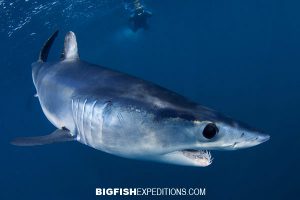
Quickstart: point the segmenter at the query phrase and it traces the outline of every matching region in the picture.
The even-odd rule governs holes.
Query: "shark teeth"
[[[188,158],[193,160],[193,163],[194,161],[196,165],[204,167],[209,166],[211,164],[212,164],[213,159],[210,152],[206,150],[183,150],[182,152],[184,156]]]

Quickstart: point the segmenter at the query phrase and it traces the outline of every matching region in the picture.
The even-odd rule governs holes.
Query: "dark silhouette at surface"
[[[131,3],[133,4],[133,8],[131,10],[131,14],[129,20],[130,24],[130,28],[135,32],[139,30],[139,29],[143,29],[147,30],[149,28],[148,23],[148,17],[149,19],[152,15],[153,14],[149,11],[145,9],[144,5],[141,4],[140,0],[135,0]]]
[[[143,29],[147,30],[149,26],[148,25],[148,18],[152,16],[152,13],[143,9],[144,8],[139,8],[141,9],[136,10],[134,14],[131,15],[129,20],[131,25],[131,29],[135,32],[139,29]]]

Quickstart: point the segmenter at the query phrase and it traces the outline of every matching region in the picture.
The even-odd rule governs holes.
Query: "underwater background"
[[[144,0],[144,5],[154,14],[149,21],[149,29],[132,32],[128,27],[129,15],[122,0],[47,0],[0,0],[0,86],[1,90],[0,107],[0,199],[116,199],[125,197],[95,197],[95,187],[206,187],[206,197],[164,197],[159,198],[216,199],[297,199],[299,188],[299,182],[300,100],[300,1],[270,0],[212,0],[208,1],[192,0]],[[204,168],[186,167],[125,159],[110,155],[75,142],[63,143],[35,147],[23,148],[10,145],[11,139],[18,136],[41,135],[48,134],[55,129],[43,114],[38,101],[34,96],[35,92],[31,77],[31,63],[35,61],[44,42],[56,29],[60,29],[60,36],[51,50],[50,60],[58,60],[62,50],[64,34],[71,29],[77,36],[81,59],[134,75],[153,82],[186,96],[191,99],[263,130],[271,136],[270,141],[249,149],[234,151],[211,151],[214,159],[212,166]]]

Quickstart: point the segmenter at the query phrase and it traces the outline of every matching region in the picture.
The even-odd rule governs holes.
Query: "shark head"
[[[189,111],[179,111],[175,109],[169,110],[169,114],[164,114],[163,119],[164,128],[161,130],[167,130],[169,125],[169,130],[173,130],[174,134],[174,126],[178,133],[172,135],[178,139],[175,145],[175,148],[169,152],[161,154],[155,158],[161,162],[165,162],[173,164],[192,166],[200,166],[204,167],[210,165],[213,159],[209,150],[235,150],[253,147],[269,140],[270,136],[259,131],[242,122],[230,118],[206,107],[197,106],[197,109]],[[174,141],[170,138],[170,142]]]
[[[209,150],[235,150],[252,147],[267,141],[271,137],[241,122],[232,119],[208,108],[198,105],[187,108],[172,106],[162,102],[157,101],[153,98],[147,102],[147,98],[141,98],[133,101],[129,100],[116,102],[110,104],[109,108],[105,108],[110,111],[105,113],[105,122],[103,131],[106,132],[102,137],[103,143],[109,147],[107,152],[124,157],[138,159],[155,161],[179,165],[204,167],[210,165],[213,159]]]

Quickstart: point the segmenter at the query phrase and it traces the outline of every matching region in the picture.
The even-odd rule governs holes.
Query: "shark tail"
[[[71,31],[70,31],[66,34],[64,42],[64,47],[63,52],[61,56],[62,61],[70,61],[77,60],[79,59],[77,43],[75,34]],[[38,62],[45,62],[47,61],[50,50],[57,36],[59,31],[58,30],[54,32],[45,43],[42,48],[40,52]]]
[[[46,62],[48,58],[49,53],[54,41],[55,40],[57,36],[59,31],[58,30],[54,32],[45,43],[42,48],[39,55],[39,59],[37,59],[41,62]]]

